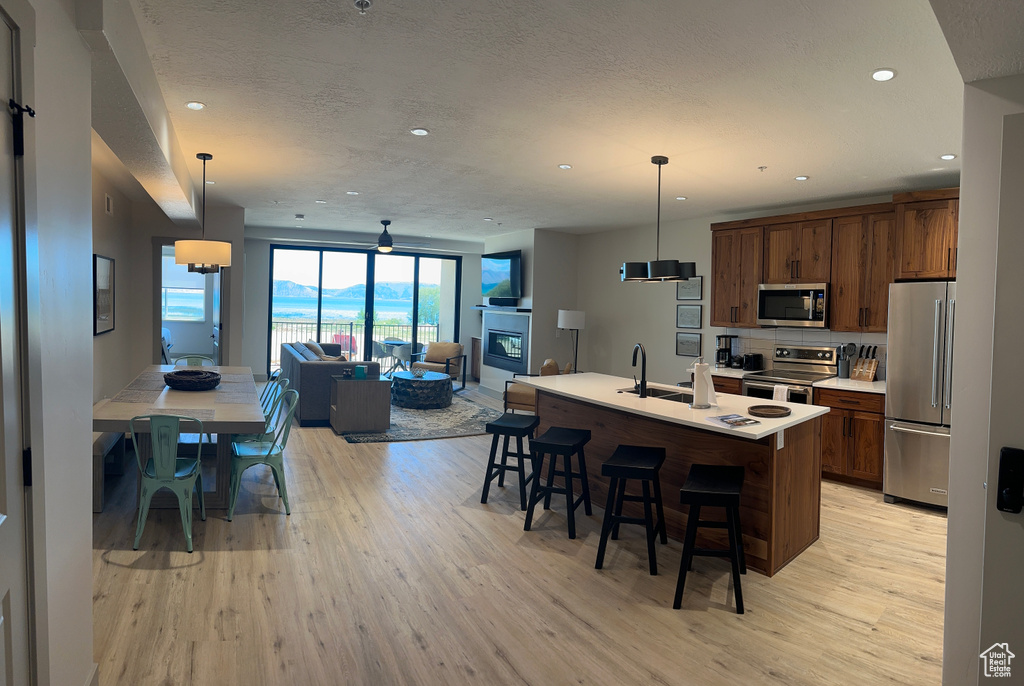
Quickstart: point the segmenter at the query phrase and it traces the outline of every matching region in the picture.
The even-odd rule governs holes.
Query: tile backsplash
[[[758,353],[764,355],[766,366],[770,366],[775,346],[779,344],[787,344],[836,347],[848,343],[854,343],[859,350],[861,346],[878,346],[876,356],[879,362],[875,378],[881,380],[885,378],[887,335],[883,334],[833,332],[828,330],[791,328],[762,328],[760,329],[726,329],[723,333],[738,336],[736,349],[739,354]]]

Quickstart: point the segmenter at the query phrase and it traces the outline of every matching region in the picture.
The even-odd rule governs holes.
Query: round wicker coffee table
[[[442,373],[426,371],[420,378],[408,371],[397,371],[392,374],[392,405],[412,409],[433,409],[449,407],[452,401],[453,393],[453,384],[450,376]]]

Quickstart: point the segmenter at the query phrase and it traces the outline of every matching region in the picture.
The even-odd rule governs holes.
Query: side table
[[[391,381],[385,378],[377,379],[355,379],[332,375],[330,415],[330,424],[336,433],[385,431],[390,427]]]

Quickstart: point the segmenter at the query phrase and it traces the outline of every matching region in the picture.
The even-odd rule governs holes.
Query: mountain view
[[[413,282],[382,282],[376,284],[374,288],[374,300],[413,300]],[[315,298],[317,294],[317,288],[300,284],[288,280],[273,280],[273,295],[280,297],[302,297]],[[323,298],[346,299],[365,299],[366,291],[366,284],[358,284],[340,289],[323,289]],[[431,284],[422,284],[426,286]]]

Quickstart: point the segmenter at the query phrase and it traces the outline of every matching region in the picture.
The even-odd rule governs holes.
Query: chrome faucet
[[[639,398],[647,398],[646,361],[646,352],[644,346],[638,342],[634,347],[632,358],[632,365],[635,369],[637,362],[637,351],[641,353],[642,360],[641,365],[641,377],[639,383]]]

